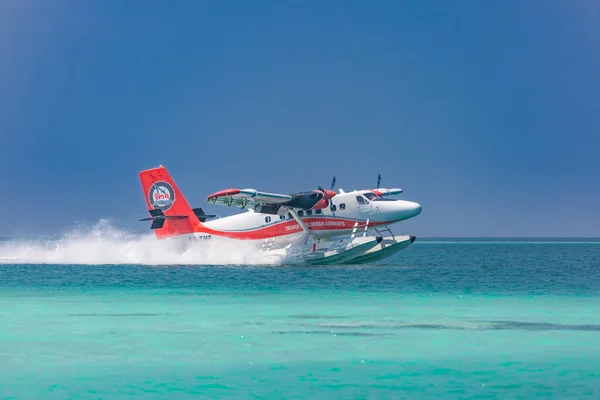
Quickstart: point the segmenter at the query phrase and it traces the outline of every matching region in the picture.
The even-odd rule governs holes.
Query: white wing
[[[374,192],[383,197],[387,196],[391,196],[400,194],[404,191],[402,189],[398,188],[387,189],[385,188],[381,188],[374,190]]]
[[[233,188],[224,190],[214,193],[207,197],[207,203],[245,208],[253,207],[258,204],[277,204],[284,203],[292,199],[292,196],[283,194],[279,194],[264,192],[260,192],[254,189],[237,189]]]

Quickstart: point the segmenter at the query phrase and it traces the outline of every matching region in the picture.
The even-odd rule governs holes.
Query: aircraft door
[[[371,219],[374,213],[373,207],[371,203],[366,199],[362,196],[358,195],[360,196],[356,196],[356,199],[358,204],[358,208],[363,217],[367,219]]]

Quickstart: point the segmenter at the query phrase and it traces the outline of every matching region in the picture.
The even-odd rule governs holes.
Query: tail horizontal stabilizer
[[[200,221],[200,222],[204,222],[208,219],[214,218],[217,216],[214,214],[205,214],[205,213],[202,208],[195,208],[192,210]]]

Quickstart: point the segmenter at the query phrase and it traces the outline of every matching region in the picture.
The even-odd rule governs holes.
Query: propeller
[[[313,207],[314,209],[318,209],[327,207],[330,203],[330,199],[334,197],[336,194],[333,190],[336,181],[336,177],[334,176],[331,183],[330,190],[326,190],[320,185],[318,186],[318,190],[322,196],[320,201],[314,206]]]
[[[380,197],[382,196],[382,192],[379,191],[379,189],[381,181],[381,173],[378,174],[377,182],[377,186],[375,190],[372,191],[376,194],[376,195]]]
[[[325,190],[320,184],[318,187],[318,191],[320,191],[323,195],[324,198],[329,199],[335,196],[335,192],[333,192],[333,189],[335,185],[336,181],[336,177],[334,176],[331,183],[330,190]]]
[[[334,187],[336,182],[336,178],[337,177],[333,176],[332,181],[330,188],[330,190],[333,190]],[[322,186],[319,185],[319,188],[322,189]]]

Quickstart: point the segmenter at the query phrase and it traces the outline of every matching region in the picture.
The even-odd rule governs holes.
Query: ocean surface
[[[108,265],[41,263],[16,264],[6,260],[0,266],[0,398],[36,399],[157,398],[241,398],[398,399],[405,398],[478,399],[515,398],[600,399],[600,241],[490,241],[419,240],[391,258],[372,265],[349,266],[155,265],[114,264]]]

